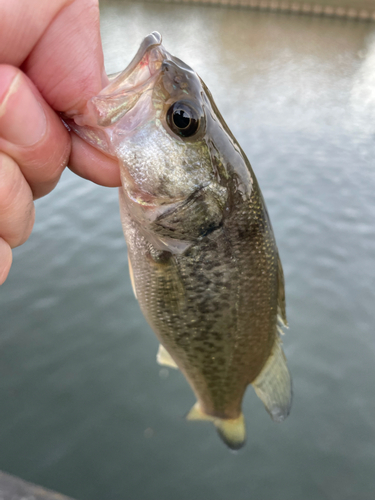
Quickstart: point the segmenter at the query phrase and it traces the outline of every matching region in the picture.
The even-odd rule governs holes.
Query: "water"
[[[143,37],[155,28],[163,34],[166,48],[195,68],[207,83],[229,125],[252,162],[269,209],[285,271],[289,328],[285,338],[285,350],[294,380],[295,397],[291,415],[281,426],[273,423],[250,387],[243,406],[248,426],[248,446],[235,456],[224,447],[210,424],[187,424],[182,417],[194,403],[193,394],[181,374],[155,365],[157,343],[132,294],[127,265],[127,257],[118,214],[116,190],[95,186],[66,171],[54,192],[37,202],[36,226],[28,242],[14,252],[14,264],[9,278],[0,291],[0,469],[82,500],[139,499],[256,500],[371,500],[375,490],[375,340],[374,333],[375,171],[375,24],[185,5],[132,4],[110,1],[102,3],[102,35],[108,73],[119,71],[130,61]]]

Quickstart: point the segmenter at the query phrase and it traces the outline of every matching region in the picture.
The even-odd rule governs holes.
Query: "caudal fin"
[[[230,449],[237,450],[241,448],[245,444],[246,438],[245,424],[242,412],[239,417],[235,419],[223,419],[208,415],[202,411],[198,402],[192,407],[192,408],[186,417],[187,420],[192,421],[209,421],[214,424],[220,437],[223,441]]]
[[[237,450],[241,448],[245,443],[246,439],[246,435],[244,417],[242,413],[237,419],[217,419],[214,423],[217,429],[219,435],[223,441],[230,449]]]

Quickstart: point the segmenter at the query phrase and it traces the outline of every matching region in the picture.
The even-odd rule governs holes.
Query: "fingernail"
[[[17,145],[26,146],[30,146],[39,142],[44,135],[46,130],[46,118],[43,108],[34,95],[29,87],[28,83],[21,73],[17,72],[3,96],[0,100],[0,136],[4,139]]]

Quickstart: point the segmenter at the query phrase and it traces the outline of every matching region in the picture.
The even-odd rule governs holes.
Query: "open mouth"
[[[153,32],[144,39],[137,53],[126,69],[114,78],[99,94],[88,101],[84,113],[73,117],[75,124],[79,126],[100,127],[109,127],[114,124],[130,110],[134,107],[142,95],[149,87],[151,88],[158,74],[163,62],[168,55],[161,44],[162,41],[160,33]]]
[[[143,84],[160,69],[161,64],[165,56],[165,52],[161,44],[162,40],[161,36],[158,32],[153,32],[145,38],[133,59],[124,71],[123,71],[104,89],[99,94],[99,96],[111,95],[124,92],[135,89]]]

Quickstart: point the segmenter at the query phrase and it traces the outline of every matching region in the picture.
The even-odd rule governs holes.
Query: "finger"
[[[33,81],[47,103],[54,109],[64,112],[75,110],[82,111],[88,99],[97,94],[108,82],[104,69],[104,63],[100,36],[98,0],[27,0],[13,0],[9,2],[0,2],[0,61],[9,63],[15,66],[22,64],[22,69]],[[110,161],[103,157],[101,164],[104,171],[102,176],[94,166],[92,175],[89,167],[90,153],[82,154],[85,150],[81,148],[74,157],[80,157],[84,162],[81,169],[77,167],[77,173],[93,181],[107,185],[117,185],[120,181],[105,177],[112,169]],[[56,177],[45,186],[38,189],[34,182],[35,172],[30,176],[26,171],[27,166],[23,161],[19,161],[33,189],[36,198],[50,191],[56,181]],[[38,16],[32,15],[37,10]]]
[[[88,99],[98,94],[108,82],[104,67],[104,61],[101,43],[99,20],[99,9],[97,0],[82,0],[72,2],[60,12],[46,30],[23,65],[24,70],[36,85],[47,102],[56,110],[67,113],[75,110],[82,112]],[[118,167],[116,163],[84,143],[73,135],[70,165],[73,171],[84,178],[105,186],[118,186],[120,182]]]
[[[35,213],[33,199],[31,189],[22,174],[18,166],[13,159],[3,153],[0,153],[0,237],[12,248],[20,245],[26,241],[30,234],[33,226]]]
[[[101,43],[100,33],[98,0],[78,0],[72,1],[62,9],[45,30],[43,34],[25,62],[22,68],[35,84],[45,99],[52,108],[62,112],[66,112],[74,110],[82,111],[88,99],[98,94],[107,82],[107,78],[104,69],[104,61]]]
[[[42,35],[46,28],[51,22],[65,6],[71,3],[71,0],[26,0],[0,1],[0,62],[7,63],[16,66],[20,66]]]
[[[55,187],[68,160],[70,152],[70,139],[69,134],[60,119],[43,99],[31,81],[18,69],[12,66],[0,65],[0,150],[11,156],[20,167],[23,174],[32,189],[34,198],[43,196],[51,191]]]
[[[118,161],[108,157],[93,147],[86,143],[75,134],[71,133],[72,146],[71,155],[69,161],[69,167],[73,172],[82,177],[98,184],[108,187],[117,187],[121,185],[120,173]]]
[[[7,242],[1,238],[0,239],[0,285],[2,285],[5,281],[9,273],[12,262],[12,253],[11,248]]]

